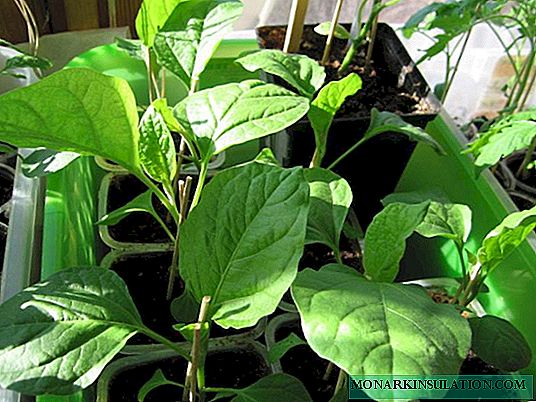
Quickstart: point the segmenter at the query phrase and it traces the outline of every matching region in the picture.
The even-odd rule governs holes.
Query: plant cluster
[[[319,355],[341,369],[336,394],[342,389],[347,374],[456,374],[471,347],[486,360],[513,371],[529,364],[531,352],[522,336],[507,321],[494,317],[461,317],[481,290],[485,279],[536,227],[536,208],[510,215],[488,235],[474,254],[465,246],[470,230],[471,213],[467,206],[426,200],[410,201],[407,195],[393,196],[368,229],[365,237],[364,274],[341,263],[339,243],[352,203],[352,192],[347,182],[330,170],[346,153],[326,169],[321,167],[331,122],[345,98],[359,90],[362,82],[355,73],[324,86],[324,69],[308,57],[264,50],[242,56],[237,62],[250,71],[263,70],[285,79],[297,92],[255,79],[199,90],[200,76],[221,40],[240,14],[243,5],[237,0],[197,0],[156,2],[144,0],[135,24],[142,42],[123,42],[134,57],[140,57],[146,62],[151,103],[144,108],[140,119],[134,96],[126,82],[81,68],[58,72],[33,85],[0,96],[0,140],[19,147],[45,147],[66,156],[91,155],[113,160],[148,186],[146,192],[100,220],[99,224],[113,224],[134,210],[148,212],[159,221],[174,244],[168,295],[178,277],[184,282],[185,292],[172,303],[182,318],[174,327],[189,343],[189,347],[172,342],[144,325],[124,282],[113,271],[97,267],[71,267],[29,287],[0,306],[0,386],[29,394],[68,394],[90,386],[105,367],[135,334],[141,333],[168,347],[189,362],[182,387],[185,401],[203,400],[209,392],[238,401],[312,400],[299,380],[286,374],[271,375],[244,389],[212,388],[205,386],[204,370],[212,326],[239,329],[250,327],[275,311],[282,298],[290,288],[308,345]],[[395,282],[407,238],[415,232],[425,237],[443,237],[456,243],[463,276],[450,304],[435,304],[422,287]],[[206,183],[210,158],[239,144],[278,132],[307,116],[314,130],[316,149],[309,168],[280,166],[270,149],[263,150],[255,160],[223,170]],[[385,131],[396,132],[440,148],[430,136],[391,113],[373,110],[369,129],[354,147]],[[306,244],[321,243],[333,249],[334,262],[316,271],[308,268],[298,273],[298,263]],[[191,88],[188,96],[172,108],[167,104],[161,71],[165,67]],[[489,348],[489,336],[505,331],[518,341],[514,346]],[[170,383],[159,370],[140,390],[140,401],[154,388]],[[200,175],[195,189],[191,189],[191,179],[179,176],[186,160],[196,166]],[[169,226],[155,213],[155,200],[166,208],[173,223]],[[180,135],[180,145],[175,147],[172,133]],[[512,354],[505,360],[497,355],[507,350]]]

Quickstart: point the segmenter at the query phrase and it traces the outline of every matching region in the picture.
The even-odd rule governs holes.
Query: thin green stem
[[[157,214],[153,216],[156,220],[158,222],[172,242],[175,242],[175,238],[171,232],[168,227],[158,214]]]
[[[201,194],[206,178],[208,170],[208,164],[209,164],[208,160],[201,162],[201,168],[199,176],[198,181],[192,202],[190,207],[190,211],[198,204]]]
[[[536,82],[536,70],[534,67],[534,61],[532,66],[530,66],[533,71],[532,74],[532,78],[531,76],[530,81],[527,86],[524,90],[524,95],[520,103],[519,108],[521,110],[523,110],[528,100],[529,96],[532,92],[532,90]]]
[[[527,167],[532,160],[533,155],[536,149],[536,137],[535,137],[528,148],[523,160],[517,172],[516,176],[519,177],[523,177],[526,171]]]
[[[380,14],[376,15],[372,24],[366,56],[365,63],[365,67],[369,66],[371,62],[372,58],[377,31],[378,25],[379,15]],[[381,5],[382,0],[374,0],[374,4],[373,7],[376,7],[377,5]]]
[[[160,188],[142,173],[136,175],[137,177],[153,191],[157,197],[171,214],[176,224],[179,222],[179,212],[176,203],[175,203],[168,199],[168,197],[164,194]]]
[[[188,361],[192,361],[187,350],[185,350],[178,345],[148,328],[145,327],[137,330],[140,332],[174,351],[179,355],[184,358]]]
[[[334,169],[341,161],[349,155],[357,148],[366,141],[365,137],[351,147],[333,162],[329,165],[327,169],[330,170]]]
[[[339,372],[337,381],[334,392],[334,396],[338,394],[341,390],[345,382],[346,378],[346,374],[343,369],[338,369],[340,370]]]
[[[465,35],[460,53],[455,64],[452,72],[442,94],[441,103],[445,102],[448,92],[449,92],[455,77],[457,73],[463,56],[469,40],[471,35],[472,27]]]

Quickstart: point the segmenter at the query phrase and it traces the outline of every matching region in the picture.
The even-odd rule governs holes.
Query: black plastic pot
[[[402,135],[394,133],[386,133],[372,139],[357,149],[335,167],[334,171],[349,181],[354,191],[354,206],[361,225],[366,228],[375,214],[382,209],[380,200],[394,190],[415,148],[415,144]],[[373,54],[374,65],[381,67],[386,79],[394,86],[399,86],[406,93],[415,95],[418,100],[419,110],[413,113],[400,115],[405,121],[419,127],[423,128],[439,114],[440,105],[420,72],[415,66],[411,58],[393,30],[385,24],[380,24]],[[286,166],[300,165],[307,166],[310,162],[315,147],[313,131],[308,121],[304,119],[271,139],[270,145],[280,152],[278,156]],[[328,139],[327,152],[322,165],[327,166],[362,138],[370,123],[370,112],[347,116],[336,115]],[[267,76],[267,81],[280,82],[278,78]],[[260,27],[257,31],[257,37],[266,27]]]

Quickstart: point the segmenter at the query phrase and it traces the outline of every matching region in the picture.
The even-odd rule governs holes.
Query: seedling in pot
[[[327,35],[328,38],[322,62],[324,64],[328,62],[330,48],[333,38],[343,39],[349,41],[349,47],[339,69],[339,74],[342,75],[348,70],[358,50],[365,42],[368,38],[368,49],[366,53],[366,66],[368,66],[371,60],[374,45],[379,14],[385,9],[398,3],[401,0],[393,0],[383,3],[382,0],[375,0],[369,1],[365,0],[361,0],[357,12],[355,25],[356,27],[356,34],[349,33],[343,26],[337,24],[338,19],[335,14],[332,22],[326,22],[321,24],[314,29],[319,35]],[[365,7],[370,3],[371,5],[371,11],[365,24],[362,24]]]
[[[309,167],[320,167],[326,152],[328,135],[334,118],[346,99],[354,95],[361,89],[362,82],[358,74],[352,73],[337,81],[332,81],[323,86],[325,78],[324,68],[315,61],[303,55],[289,55],[277,50],[262,50],[248,53],[235,61],[250,72],[261,71],[274,75],[284,80],[302,95],[307,97],[311,100],[310,109],[307,115],[313,129],[316,147]],[[371,121],[367,130],[359,141],[331,163],[327,169],[332,169],[359,146],[374,137],[386,132],[392,132],[404,135],[414,141],[423,142],[433,147],[438,152],[442,154],[442,150],[438,143],[423,130],[406,122],[396,114],[389,112],[381,112],[374,108],[371,112]]]
[[[485,131],[481,132],[476,140],[471,143],[465,153],[472,153],[475,157],[475,164],[479,169],[483,169],[497,165],[504,158],[509,156],[518,151],[526,151],[525,157],[518,169],[516,173],[516,177],[523,178],[527,175],[529,166],[532,161],[533,156],[536,146],[536,107],[526,111],[504,116],[499,118],[490,125]]]

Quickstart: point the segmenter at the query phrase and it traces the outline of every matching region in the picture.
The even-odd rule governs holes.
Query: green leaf
[[[346,40],[351,39],[351,35],[349,31],[341,25],[337,24],[335,28],[334,34],[335,38],[340,39]],[[328,36],[331,28],[332,24],[331,22],[325,22],[315,26],[314,31],[318,34],[324,36]]]
[[[469,322],[472,332],[472,348],[477,355],[487,363],[492,365],[501,370],[512,372],[525,368],[531,363],[532,357],[532,350],[524,337],[510,322],[498,317],[487,315],[482,317],[470,318]]]
[[[11,146],[11,145],[3,143],[0,142],[0,153],[5,154],[13,154],[17,153],[17,148]]]
[[[509,256],[511,252],[524,242],[527,237],[531,234],[536,226],[536,206],[528,210],[513,213],[508,216],[494,229],[487,235],[477,253],[478,262],[485,268],[487,274],[494,270],[497,266]]]
[[[268,360],[270,363],[274,363],[279,360],[291,349],[297,346],[306,344],[306,342],[304,341],[294,333],[292,333],[284,339],[278,342],[271,346],[268,352]]]
[[[143,44],[148,47],[153,47],[155,36],[163,26],[177,6],[177,5],[186,0],[143,0],[135,21],[136,31]]]
[[[225,396],[229,396],[229,392],[233,392],[237,395],[230,402],[272,402],[276,401],[295,402],[313,402],[304,385],[296,378],[287,374],[273,374],[262,378],[251,386],[241,389],[230,389],[225,393],[221,393]]]
[[[115,42],[118,48],[125,51],[132,57],[136,59],[144,61],[145,59],[142,44],[140,40],[124,39],[126,38],[116,37]]]
[[[417,142],[421,142],[431,146],[438,154],[445,154],[441,146],[428,134],[423,129],[414,126],[406,122],[399,116],[390,112],[379,112],[375,107],[371,111],[371,122],[362,140],[363,141],[369,140],[373,137],[386,132],[393,132],[405,135],[411,140]]]
[[[172,181],[176,174],[177,170],[177,157],[174,142],[170,131],[163,117],[154,105],[150,105],[145,112],[140,122],[140,138],[139,142],[140,160],[144,169],[152,179],[163,184],[165,188],[170,189],[172,186]],[[158,107],[167,107],[166,100],[161,99],[154,102],[160,104],[162,104]]]
[[[263,148],[260,153],[256,156],[254,160],[255,162],[267,164],[276,166],[280,166],[280,164],[273,152],[270,148]]]
[[[323,85],[326,75],[324,67],[320,66],[318,62],[304,55],[292,54],[288,54],[278,50],[272,50],[265,49],[249,53],[235,61],[250,72],[255,72],[261,70],[279,77],[286,81],[293,87],[298,90],[301,95],[312,98],[317,90]]]
[[[338,254],[340,237],[352,200],[352,192],[348,182],[336,174],[328,170],[320,168],[304,169],[305,177],[309,184],[311,201],[307,226],[306,243],[324,243]]]
[[[309,100],[273,84],[267,84],[257,80],[249,80],[239,83],[233,83],[204,90],[188,97],[177,105],[174,110],[175,117],[185,130],[185,134],[191,142],[196,144],[203,159],[208,160],[213,156],[232,146],[269,135],[280,131],[294,123],[304,116],[309,107]]]
[[[423,221],[427,213],[430,204],[429,200],[421,203],[412,205],[400,203],[393,203],[388,205],[379,213],[374,218],[369,226],[365,235],[365,240],[363,264],[365,269],[365,275],[375,281],[392,282],[396,277],[399,270],[399,265],[405,251],[406,239],[413,234],[416,229]]]
[[[39,283],[24,290],[0,306],[0,386],[27,394],[69,394],[92,385],[106,365],[123,347],[131,337],[144,328],[139,315],[123,281],[111,270],[94,267],[64,270]]]
[[[199,308],[200,308],[200,303],[197,302],[192,294],[188,291],[184,291],[181,295],[173,300],[170,307],[170,310],[173,317],[177,322],[193,322],[197,321]]]
[[[301,317],[302,328],[307,342],[319,356],[332,362],[345,371],[354,375],[394,375],[402,373],[409,375],[457,374],[470,346],[471,334],[467,321],[461,317],[454,306],[434,303],[425,290],[417,286],[368,281],[353,270],[336,264],[331,264],[318,271],[307,269],[300,272],[292,287],[292,295]]]
[[[34,148],[43,147],[58,151],[67,151],[87,155],[96,155],[113,161],[134,173],[141,174],[138,152],[138,144],[139,134],[137,128],[138,118],[134,96],[126,81],[116,78],[106,76],[88,69],[68,69],[56,73],[33,85],[12,91],[0,96],[0,140],[21,148]]]
[[[314,166],[319,166],[322,159],[326,152],[326,145],[328,133],[335,115],[345,101],[347,97],[351,96],[361,89],[362,85],[362,79],[356,74],[352,73],[338,81],[332,81],[322,88],[312,103],[308,115],[310,121],[315,134],[316,149],[319,159]]]
[[[23,158],[21,167],[24,175],[31,178],[36,177],[42,177],[61,170],[80,157],[80,154],[69,152],[60,152],[49,150],[44,148],[40,148],[33,151],[28,155]]]
[[[446,204],[435,202],[431,202],[426,215],[421,224],[416,228],[416,232],[423,236],[428,238],[441,237],[455,241],[457,244],[462,245],[466,242],[471,231],[471,227],[472,211],[468,206],[460,204]]]
[[[160,63],[179,77],[185,83],[190,86],[192,81],[197,81],[225,35],[232,30],[232,26],[242,13],[243,5],[239,0],[190,0],[180,2],[162,28],[155,36],[154,46]]]
[[[206,295],[211,296],[209,317],[222,327],[245,328],[253,325],[262,317],[272,313],[296,276],[298,262],[303,250],[309,201],[309,188],[304,178],[302,169],[285,169],[266,164],[253,163],[226,170],[216,175],[204,189],[199,203],[186,220],[181,228],[180,257],[180,272],[188,290],[192,293],[198,302]]]
[[[5,70],[17,68],[38,68],[43,70],[48,69],[52,67],[52,63],[48,59],[40,57],[27,54],[20,54],[7,59],[4,68]]]
[[[167,379],[161,369],[158,369],[153,375],[140,389],[137,396],[138,402],[144,402],[148,394],[155,389],[161,386],[168,385],[184,388],[184,385],[177,383]]]
[[[98,225],[114,225],[118,223],[131,213],[136,212],[144,212],[148,213],[157,219],[160,219],[152,203],[152,198],[153,194],[152,190],[149,190],[139,195],[123,206],[103,216],[100,220],[95,223]]]
[[[527,119],[515,119],[509,118],[492,125],[487,132],[481,134],[479,138],[471,143],[466,153],[470,152],[476,157],[475,164],[482,167],[492,166],[496,164],[503,158],[519,150],[528,148],[532,143],[536,137],[536,109],[529,113],[523,112]]]

